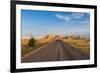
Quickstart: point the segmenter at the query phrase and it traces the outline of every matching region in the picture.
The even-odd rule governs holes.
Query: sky
[[[39,37],[44,36],[49,34],[60,35],[68,35],[72,34],[79,35],[84,35],[89,36],[90,32],[90,13],[82,12],[63,12],[49,11],[45,11],[41,10],[43,11],[35,10],[21,10],[21,17],[22,33],[22,37],[29,36],[31,35],[35,37]]]

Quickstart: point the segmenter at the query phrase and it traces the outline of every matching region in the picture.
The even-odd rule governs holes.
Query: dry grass
[[[30,39],[22,39],[21,41],[21,45],[23,45],[23,46],[28,44],[29,40]]]
[[[73,39],[72,37],[71,39],[71,35],[68,39],[68,37],[66,38],[62,38],[64,37],[60,38],[65,42],[79,50],[83,52],[88,55],[90,54],[90,41],[86,39],[88,38],[81,38],[83,39],[77,38]],[[31,48],[33,47],[28,47],[27,45],[29,41],[29,39],[22,39],[22,45],[21,43],[22,47],[21,52],[22,56],[26,55],[28,53],[39,48],[40,47],[45,45],[54,40],[55,40],[55,37],[54,36],[50,36],[48,37],[44,38],[46,37],[39,39],[37,39],[35,45],[35,47]]]
[[[63,41],[74,47],[79,50],[83,52],[88,55],[90,54],[90,41],[84,38],[85,39],[63,39]]]
[[[47,44],[52,40],[48,39],[42,39],[36,40],[36,42],[34,47],[28,47],[28,45],[27,45],[29,41],[29,39],[22,39],[21,42],[22,40],[21,45],[21,55],[22,57],[31,52],[32,51],[34,51],[40,47],[41,47]]]

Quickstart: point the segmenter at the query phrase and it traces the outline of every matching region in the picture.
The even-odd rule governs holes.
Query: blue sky
[[[63,35],[75,34],[78,35],[89,35],[90,31],[90,15],[89,13],[85,13],[81,12],[82,13],[76,12],[63,12],[47,11],[31,10],[21,10],[21,17],[22,21],[21,19],[22,29],[22,37],[31,35],[35,37],[49,35],[47,34]]]

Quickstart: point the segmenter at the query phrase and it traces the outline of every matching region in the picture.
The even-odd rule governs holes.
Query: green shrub
[[[31,38],[30,39],[27,45],[30,47],[35,47],[35,42],[36,42],[34,38],[33,37]]]

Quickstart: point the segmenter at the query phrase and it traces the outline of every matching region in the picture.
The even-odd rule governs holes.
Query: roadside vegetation
[[[22,57],[31,52],[34,51],[40,47],[47,44],[47,42],[44,42],[42,43],[32,37],[33,38],[27,39],[22,39],[22,42],[21,46],[22,44],[21,49],[21,55]]]
[[[83,52],[88,55],[90,54],[90,39],[82,36],[67,36],[62,39],[62,40],[68,44]]]
[[[39,48],[51,42],[52,41],[57,40],[55,39],[60,39],[70,45],[83,52],[88,55],[90,55],[90,39],[82,36],[77,36],[73,35],[67,36],[59,36],[59,37],[52,35],[48,35],[40,39],[36,39],[33,37],[32,37],[29,39],[22,39],[21,42],[22,40],[21,47],[21,55],[22,57],[31,52],[34,51]]]

